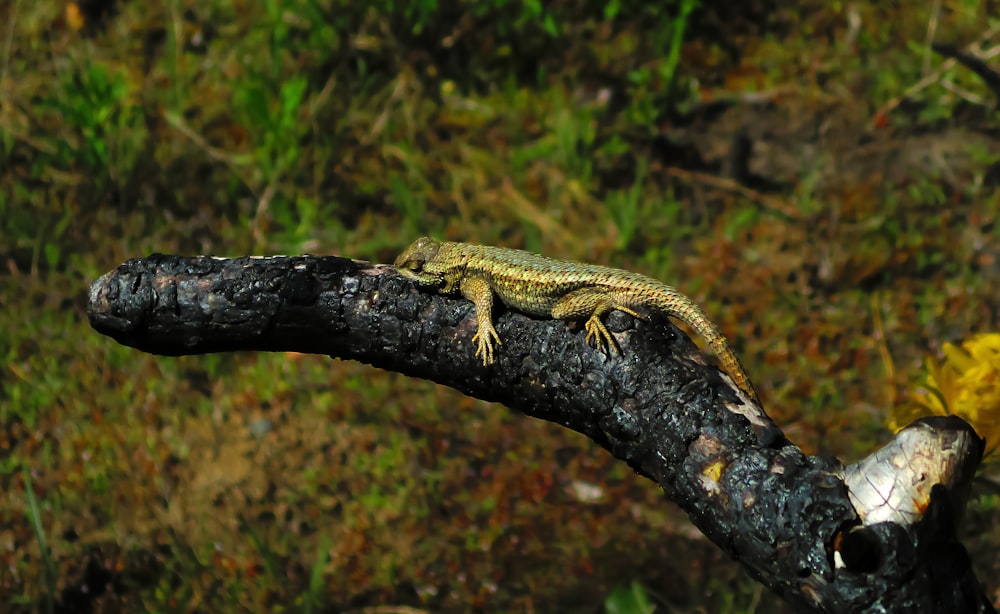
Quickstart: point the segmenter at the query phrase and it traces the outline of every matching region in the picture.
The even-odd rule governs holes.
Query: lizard
[[[638,310],[652,310],[682,320],[705,339],[725,369],[741,389],[755,401],[759,399],[748,375],[722,333],[695,302],[678,290],[653,278],[632,272],[598,265],[559,260],[516,249],[456,242],[439,241],[429,237],[422,237],[411,244],[394,262],[394,266],[401,275],[423,288],[445,295],[460,294],[474,304],[478,329],[471,342],[477,346],[475,355],[486,367],[494,362],[494,343],[501,346],[501,340],[491,320],[495,296],[508,307],[531,316],[561,320],[585,320],[586,343],[600,349],[606,347],[608,355],[620,353],[619,347],[601,319],[609,312],[618,310],[644,320]]]

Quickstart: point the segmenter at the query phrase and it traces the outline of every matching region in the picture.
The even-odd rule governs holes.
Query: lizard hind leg
[[[635,317],[641,317],[638,313],[614,300],[612,294],[596,288],[582,288],[564,296],[552,307],[551,318],[565,320],[577,320],[587,317],[584,327],[587,333],[585,339],[587,344],[611,354],[621,354],[620,349],[616,341],[603,322],[603,317],[608,313],[614,310],[619,310]]]

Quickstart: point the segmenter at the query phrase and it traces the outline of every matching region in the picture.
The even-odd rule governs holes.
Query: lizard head
[[[395,259],[394,266],[400,274],[422,286],[440,287],[444,285],[445,279],[442,273],[428,270],[427,264],[434,261],[441,247],[442,243],[429,237],[419,238]]]

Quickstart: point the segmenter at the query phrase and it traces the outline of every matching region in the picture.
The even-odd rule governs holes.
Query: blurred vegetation
[[[119,262],[156,251],[198,254],[334,253],[386,262],[418,234],[504,245],[639,270],[680,286],[705,306],[738,348],[775,420],[806,450],[854,461],[887,439],[889,410],[923,381],[922,357],[948,361],[933,374],[937,386],[960,380],[975,349],[953,360],[963,339],[1000,330],[1000,204],[996,99],[976,74],[930,50],[935,40],[997,56],[1000,27],[985,1],[947,0],[926,4],[813,1],[774,3],[486,0],[351,3],[341,0],[0,3],[0,411],[0,611],[384,611],[405,606],[421,611],[777,611],[782,605],[696,532],[658,490],[579,436],[422,382],[320,357],[264,354],[163,358],[143,355],[91,333],[85,315],[87,285]],[[963,530],[980,577],[1000,603],[1000,489],[988,464]]]
[[[993,453],[1000,438],[1000,333],[986,333],[973,336],[962,343],[961,348],[946,342],[943,347],[943,358],[940,363],[931,356],[927,358],[926,387],[914,389],[907,400],[894,406],[889,418],[889,428],[898,431],[920,417],[932,415],[957,415],[970,423],[987,442],[989,446],[986,451],[987,462],[994,462]]]

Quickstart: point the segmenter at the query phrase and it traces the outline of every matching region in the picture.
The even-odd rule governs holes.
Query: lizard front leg
[[[612,310],[619,310],[635,317],[641,317],[637,312],[615,300],[614,292],[610,292],[601,288],[587,287],[572,292],[559,299],[551,309],[551,318],[565,320],[577,320],[589,316],[585,323],[586,336],[585,342],[598,349],[607,348],[608,353],[620,354],[619,349],[615,340],[604,324],[602,318]]]
[[[481,277],[468,275],[460,281],[460,289],[463,296],[474,303],[476,312],[477,324],[477,332],[471,341],[477,345],[475,356],[482,358],[484,366],[494,363],[494,353],[493,342],[501,346],[500,338],[492,323],[493,291],[488,281]]]

